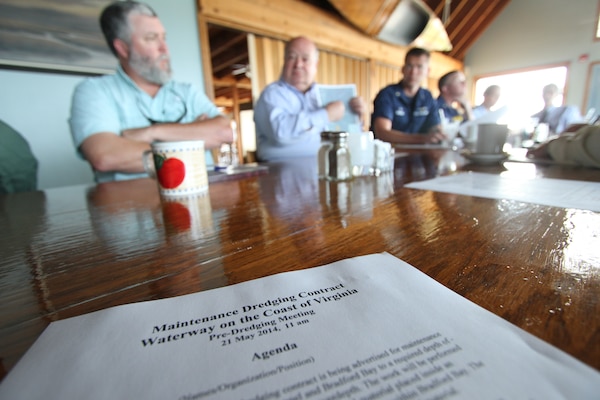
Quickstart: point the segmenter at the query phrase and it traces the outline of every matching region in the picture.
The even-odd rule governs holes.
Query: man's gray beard
[[[171,78],[171,69],[170,62],[166,71],[158,67],[158,63],[166,58],[168,61],[168,56],[164,55],[159,57],[154,63],[147,57],[140,56],[135,52],[131,52],[130,57],[130,66],[140,76],[150,82],[160,85],[166,84]]]

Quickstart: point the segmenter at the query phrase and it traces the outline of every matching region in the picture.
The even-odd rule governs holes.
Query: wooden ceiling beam
[[[251,89],[252,87],[250,80],[247,77],[239,81],[230,76],[222,78],[214,78],[214,87],[236,87],[244,89]]]
[[[449,19],[445,25],[448,35],[453,46],[453,49],[445,54],[458,60],[463,60],[467,52],[474,42],[493,21],[503,8],[509,4],[511,0],[451,0]],[[441,20],[443,17],[443,12],[446,0],[423,0],[429,7]]]
[[[218,40],[214,40],[215,43],[211,42],[211,57],[216,57],[225,51],[230,50],[228,49],[235,48],[239,44],[246,41],[246,33],[238,33],[228,39],[221,42],[222,43],[217,43]]]
[[[239,63],[242,61],[246,61],[248,57],[248,53],[237,53],[237,55],[230,57],[225,60],[221,60],[218,64],[213,64],[213,73],[217,75],[220,71],[228,69],[234,64]]]
[[[460,33],[460,37],[457,35],[457,40],[452,44],[456,47],[455,52],[457,58],[463,59],[472,43],[482,34],[484,29],[490,24],[497,14],[497,7],[503,8],[502,4],[505,0],[490,0],[483,2],[477,2],[475,6],[471,9],[468,15],[465,19],[471,21],[471,25],[464,23],[455,31]]]

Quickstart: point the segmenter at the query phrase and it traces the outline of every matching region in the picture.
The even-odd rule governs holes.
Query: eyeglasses
[[[163,115],[176,115],[176,118],[168,118],[161,120],[150,118],[148,115],[147,108],[143,103],[142,105],[138,98],[137,106],[141,114],[149,121],[151,125],[169,123],[178,123],[184,118],[187,113],[187,107],[183,98],[177,93],[172,89],[168,92],[172,94],[173,102],[165,102],[165,106],[162,112]]]

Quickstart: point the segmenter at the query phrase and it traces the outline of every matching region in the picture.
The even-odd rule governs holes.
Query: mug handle
[[[145,172],[152,178],[156,179],[156,173],[154,159],[154,155],[152,151],[150,150],[146,150],[142,155],[142,160]]]

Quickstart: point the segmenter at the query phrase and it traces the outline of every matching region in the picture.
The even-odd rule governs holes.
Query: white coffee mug
[[[145,168],[149,175],[157,180],[160,194],[167,196],[177,196],[195,194],[208,191],[208,178],[205,160],[204,141],[200,140],[193,141],[165,142],[156,142],[151,145],[152,150],[144,153],[143,159]]]
[[[479,124],[477,128],[477,139],[475,147],[475,152],[482,154],[498,154],[503,153],[504,144],[506,143],[508,132],[508,126],[499,124]]]

